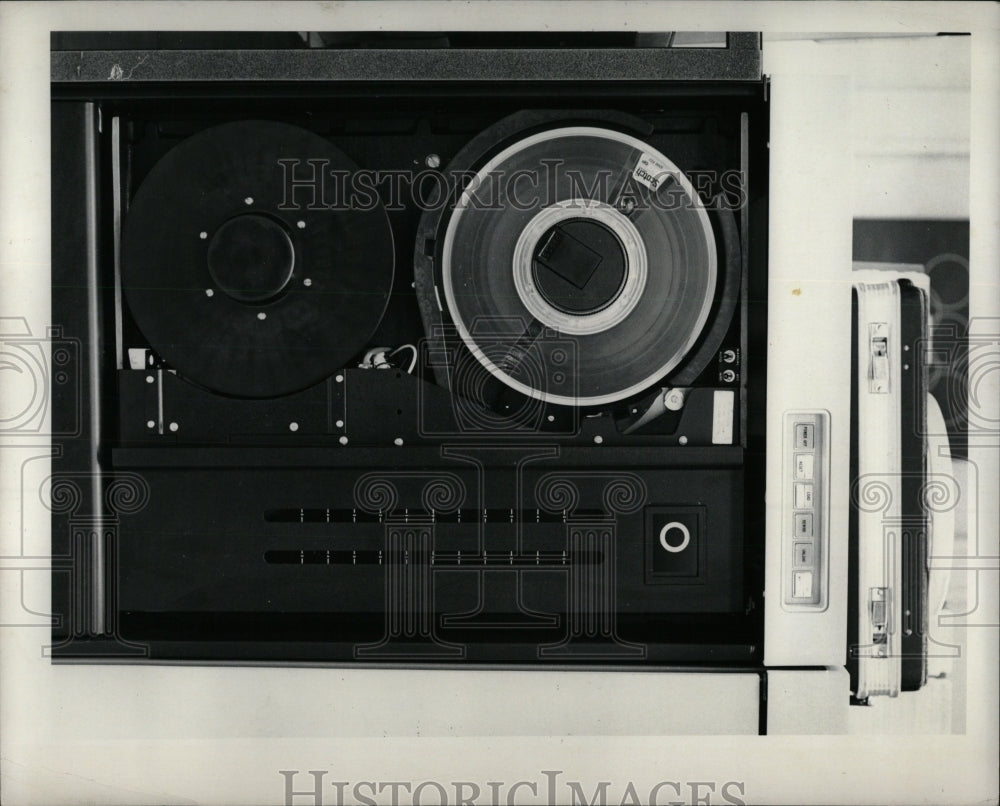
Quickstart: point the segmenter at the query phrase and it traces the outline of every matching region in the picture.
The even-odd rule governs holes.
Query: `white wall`
[[[852,186],[852,212],[855,218],[969,218],[970,38],[965,36],[847,37],[828,38],[806,35],[794,40],[786,35],[769,42],[765,35],[765,71],[771,75],[792,70],[802,73],[821,64],[823,72],[838,72],[850,78],[851,92],[848,98],[832,99],[851,120],[852,165],[845,165],[844,181]]]

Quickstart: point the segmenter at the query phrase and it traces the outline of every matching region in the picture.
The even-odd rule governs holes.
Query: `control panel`
[[[782,525],[783,607],[790,610],[807,609],[824,610],[827,605],[827,555],[829,446],[829,413],[824,411],[795,411],[784,414],[782,494]]]

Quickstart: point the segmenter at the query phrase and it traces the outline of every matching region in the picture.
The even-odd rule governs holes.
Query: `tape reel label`
[[[652,154],[643,152],[637,162],[632,175],[635,180],[654,192],[658,189],[670,174],[669,166]]]

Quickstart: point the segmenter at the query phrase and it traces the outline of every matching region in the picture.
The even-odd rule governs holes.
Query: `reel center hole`
[[[611,304],[621,293],[628,275],[628,263],[625,249],[617,235],[602,222],[592,219],[577,218],[561,221],[547,230],[538,241],[532,255],[532,272],[535,285],[543,299],[553,307],[565,313],[582,316],[598,312]]]
[[[209,272],[216,285],[234,300],[249,304],[271,301],[284,290],[293,274],[295,253],[291,239],[281,224],[273,219],[261,214],[244,214],[228,220],[214,233],[208,246],[207,259]]]

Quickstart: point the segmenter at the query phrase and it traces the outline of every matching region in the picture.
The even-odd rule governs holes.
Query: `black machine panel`
[[[718,53],[596,43],[592,52],[632,67],[616,79],[567,79],[561,65],[583,45],[533,52],[529,67],[505,61],[517,43],[497,48],[504,76],[484,70],[481,49],[446,45],[406,50],[407,60],[467,60],[468,79],[415,83],[395,74],[375,44],[298,49],[285,42],[243,63],[231,51],[151,51],[155,70],[126,85],[71,71],[66,50],[53,53],[53,161],[53,232],[54,320],[84,347],[84,427],[53,461],[53,539],[73,560],[73,573],[53,578],[57,657],[348,663],[757,665],[762,657],[763,427],[766,273],[766,85],[760,74],[758,37],[732,34],[726,63]],[[91,60],[114,58],[111,47],[88,54]],[[57,415],[71,403],[55,397]]]

